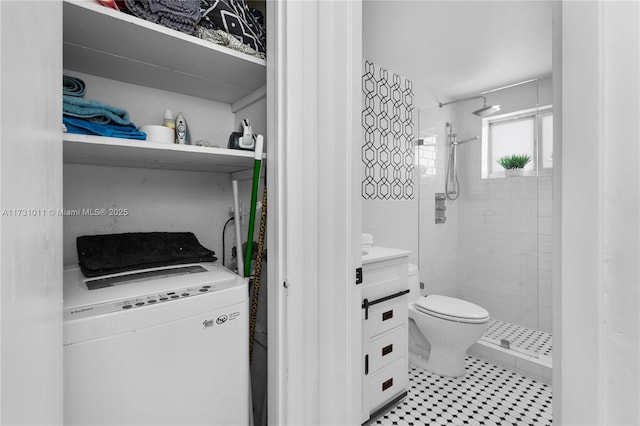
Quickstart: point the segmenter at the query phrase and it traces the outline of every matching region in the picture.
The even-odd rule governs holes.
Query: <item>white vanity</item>
[[[362,423],[369,421],[388,409],[394,407],[407,395],[408,379],[408,321],[407,308],[409,288],[408,283],[408,251],[374,246],[363,251],[362,261],[363,277],[360,287],[362,300],[361,309],[362,343],[363,353],[362,375]]]

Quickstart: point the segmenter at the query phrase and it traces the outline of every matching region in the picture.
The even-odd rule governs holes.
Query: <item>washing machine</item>
[[[213,262],[158,268],[86,279],[77,267],[64,269],[64,349],[64,423],[70,425],[249,425],[248,289],[246,280]]]

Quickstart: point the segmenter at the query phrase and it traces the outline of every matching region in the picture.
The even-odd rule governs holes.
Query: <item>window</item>
[[[496,161],[502,157],[517,154],[527,154],[532,158],[525,168],[525,175],[550,174],[552,167],[553,143],[553,115],[551,105],[539,108],[520,111],[482,119],[482,178],[504,177],[504,169]]]

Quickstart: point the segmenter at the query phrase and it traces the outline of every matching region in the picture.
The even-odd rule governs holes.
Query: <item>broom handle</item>
[[[238,196],[238,181],[233,179],[232,184],[233,195],[234,211],[234,221],[236,244],[236,254],[237,274],[244,278],[244,265],[242,249],[241,230]]]
[[[251,269],[251,261],[253,245],[253,238],[255,222],[257,195],[258,191],[263,147],[263,135],[258,135],[256,140],[254,162],[254,169],[251,201],[247,243],[244,261],[245,261],[244,276],[246,277],[250,277]]]

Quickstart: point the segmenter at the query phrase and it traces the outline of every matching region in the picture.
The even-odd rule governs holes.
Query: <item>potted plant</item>
[[[505,169],[505,176],[522,176],[524,167],[531,161],[531,157],[526,154],[515,154],[511,155],[502,157],[496,161]]]

